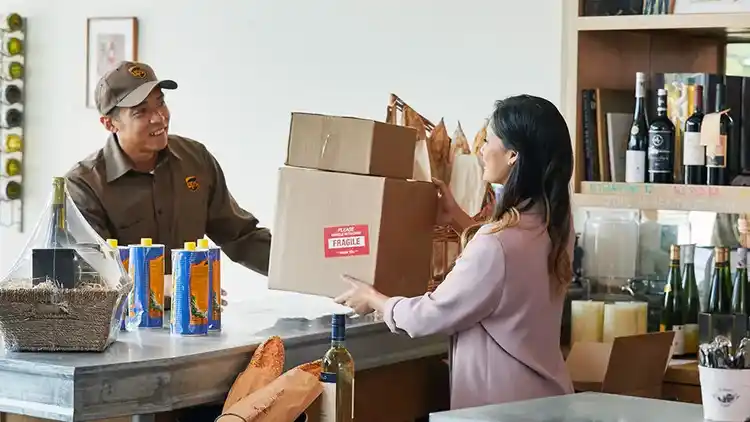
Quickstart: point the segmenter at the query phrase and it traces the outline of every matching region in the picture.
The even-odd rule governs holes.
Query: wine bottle
[[[4,178],[3,183],[2,190],[0,199],[8,201],[16,200],[21,198],[22,190],[22,186],[18,181],[5,179]]]
[[[5,160],[3,168],[5,176],[11,177],[21,175],[21,163],[19,159],[10,157]]]
[[[24,72],[24,68],[23,64],[17,61],[11,61],[7,68],[8,78],[11,80],[17,80],[23,78]]]
[[[685,354],[684,348],[685,344],[684,338],[683,321],[684,306],[682,306],[683,296],[682,291],[682,284],[680,270],[680,247],[674,244],[670,246],[670,262],[667,280],[664,290],[664,305],[661,316],[660,329],[661,332],[670,331],[674,331],[673,350],[673,355],[678,356]]]
[[[320,380],[324,388],[322,395],[321,412],[321,422],[352,422],[354,415],[354,361],[345,344],[345,314],[333,314],[331,322],[332,331],[331,336],[331,345],[322,360],[322,369]]]
[[[731,284],[728,291],[725,284],[726,274],[725,267],[728,267],[728,256],[724,247],[715,247],[714,252],[714,267],[711,280],[708,308],[708,313],[715,314],[729,314],[731,310]]]
[[[10,105],[18,103],[22,100],[22,92],[20,87],[14,84],[8,84],[3,91],[3,103]]]
[[[702,85],[695,85],[693,92],[694,112],[686,119],[685,124],[683,142],[684,184],[701,185],[706,184],[705,147],[701,143],[700,133],[704,116],[703,103],[703,89]]]
[[[53,177],[53,194],[51,206],[51,211],[52,215],[50,221],[47,233],[47,247],[52,248],[67,247],[75,243],[67,228],[67,216],[65,188],[65,177]]]
[[[23,121],[23,113],[21,110],[14,108],[9,108],[5,114],[5,124],[6,128],[15,128],[20,127]]]
[[[699,293],[695,273],[694,258],[695,244],[682,245],[683,271],[683,277],[682,275],[683,287],[682,292],[684,297],[683,301],[684,305],[683,326],[685,350],[685,354],[698,354],[699,334],[698,316],[701,310]]]
[[[735,314],[747,315],[750,307],[748,303],[748,292],[747,253],[747,249],[741,246],[738,250],[738,260],[735,272],[735,277],[733,285],[732,300],[732,313]]]
[[[636,76],[634,119],[631,128],[626,153],[626,162],[625,181],[628,183],[642,183],[645,181],[646,169],[646,158],[648,142],[648,124],[646,116],[645,85],[645,74],[639,71]]]
[[[656,117],[649,126],[648,133],[648,179],[649,183],[673,183],[674,167],[675,127],[667,115],[667,94],[665,89],[659,89],[657,92],[657,110]]]
[[[731,138],[734,124],[728,113],[723,113],[720,118],[719,135],[714,146],[708,146],[706,149],[707,185],[729,185],[729,174],[727,164],[727,156],[733,151],[728,151],[728,147],[732,142]],[[716,101],[715,112],[720,112],[724,110],[725,106],[725,86],[722,82],[716,85]]]
[[[21,152],[23,147],[22,138],[20,134],[15,133],[11,133],[6,135],[5,140],[3,146],[3,152],[10,153]]]
[[[12,13],[7,15],[5,21],[6,27],[8,32],[14,32],[19,31],[23,29],[23,19],[20,14],[16,13]]]
[[[6,42],[5,47],[5,51],[8,56],[15,56],[19,55],[23,53],[23,41],[16,37],[10,37]]]

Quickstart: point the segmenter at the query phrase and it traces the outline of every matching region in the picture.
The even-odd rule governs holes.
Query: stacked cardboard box
[[[437,191],[430,182],[412,180],[417,135],[414,129],[363,119],[303,113],[292,113],[286,165],[280,169],[278,193],[268,282],[269,288],[334,297],[350,288],[340,277],[344,273],[371,283],[383,294],[412,296],[424,293],[431,276],[432,239],[437,207]]]

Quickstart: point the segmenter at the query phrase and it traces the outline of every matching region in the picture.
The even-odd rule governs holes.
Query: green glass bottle
[[[319,379],[324,387],[321,400],[321,415],[320,422],[353,422],[354,410],[354,361],[345,344],[345,314],[333,314],[331,323],[332,327],[331,346],[322,359],[322,371]]]
[[[729,314],[731,310],[731,286],[728,291],[725,284],[726,275],[726,271],[728,264],[727,250],[723,247],[715,247],[714,252],[714,267],[710,285],[709,304],[708,302],[707,312],[713,314]]]
[[[24,68],[23,64],[17,61],[12,61],[8,66],[8,75],[11,80],[17,80],[23,78],[24,72]]]
[[[15,56],[23,54],[23,41],[16,37],[10,37],[6,42],[6,53],[10,56]]]
[[[7,15],[5,20],[6,22],[6,27],[8,32],[14,32],[19,31],[23,29],[23,19],[20,14],[16,13],[12,13]]]
[[[696,244],[688,244],[682,246],[683,270],[683,287],[682,291],[684,298],[684,311],[683,320],[684,324],[685,354],[697,354],[698,350],[699,342],[698,316],[701,310],[699,293],[695,273],[694,256]]]
[[[20,183],[14,180],[10,180],[5,183],[4,188],[2,193],[3,195],[3,199],[11,201],[16,200],[21,198],[22,188]]]
[[[684,333],[683,314],[684,312],[681,275],[680,270],[680,247],[674,244],[670,246],[670,262],[666,285],[664,291],[664,305],[662,311],[660,326],[660,332],[670,331],[674,331],[673,350],[673,355],[677,356],[684,355]]]
[[[735,272],[735,276],[733,285],[732,300],[732,313],[735,314],[747,315],[749,310],[748,297],[748,293],[747,254],[747,248],[742,247],[738,249],[738,260]]]

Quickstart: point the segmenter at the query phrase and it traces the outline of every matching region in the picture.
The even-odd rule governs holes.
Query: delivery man
[[[102,238],[115,238],[122,244],[134,244],[147,237],[169,249],[182,248],[185,241],[193,241],[207,234],[234,261],[262,275],[268,274],[271,235],[268,229],[260,227],[257,219],[238,205],[228,190],[221,167],[202,143],[179,136],[168,134],[170,115],[162,91],[177,89],[176,81],[158,79],[151,67],[142,63],[122,62],[101,78],[96,88],[95,99],[101,123],[111,134],[103,147],[74,166],[66,175],[69,193],[84,217]],[[181,416],[180,421],[199,421],[212,420],[220,414],[221,406],[204,406],[190,409]],[[172,268],[166,253],[166,270]]]
[[[271,237],[269,229],[260,227],[257,219],[239,206],[228,190],[222,169],[212,154],[200,142],[168,133],[170,118],[163,91],[177,89],[177,83],[171,80],[159,80],[151,67],[142,63],[122,62],[101,77],[96,87],[95,100],[101,123],[110,134],[103,148],[76,164],[66,175],[69,193],[84,217],[102,238],[115,238],[123,245],[140,243],[140,238],[152,238],[154,243],[163,244],[169,249],[182,248],[185,241],[193,241],[206,235],[224,250],[229,258],[262,275],[267,275]],[[166,270],[171,271],[168,252]]]

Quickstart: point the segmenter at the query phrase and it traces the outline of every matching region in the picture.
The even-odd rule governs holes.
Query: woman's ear
[[[510,156],[509,154],[508,165],[510,166],[514,165],[517,160],[518,156],[518,152],[516,151],[509,151]]]

